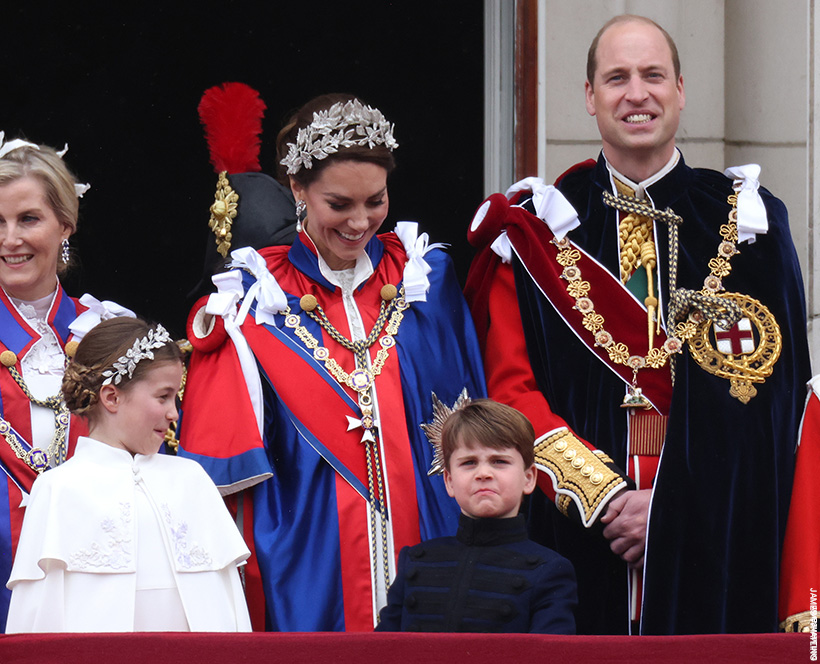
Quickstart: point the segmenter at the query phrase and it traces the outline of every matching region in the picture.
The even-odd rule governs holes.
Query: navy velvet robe
[[[770,228],[752,244],[743,243],[731,261],[732,273],[723,279],[724,289],[757,299],[773,312],[783,336],[783,349],[770,377],[757,386],[758,394],[746,405],[729,395],[730,381],[706,372],[691,358],[687,347],[676,358],[676,376],[666,438],[656,480],[648,530],[641,632],[651,634],[772,632],[777,630],[777,578],[793,472],[795,443],[810,370],[803,285],[783,203],[761,188]],[[531,365],[540,388],[554,412],[564,418],[576,432],[626,468],[627,433],[625,411],[619,407],[624,395],[624,384],[583,346],[538,290],[517,258],[513,258],[516,286]],[[727,220],[732,181],[716,171],[688,168],[681,158],[675,169],[647,189],[657,209],[670,208],[681,217],[677,287],[700,290],[721,240],[718,229]],[[534,524],[534,535],[569,558],[577,568],[579,583],[579,632],[622,632],[626,630],[626,568],[610,551],[599,529],[583,530],[550,508],[540,516],[549,523]],[[567,236],[617,276],[618,272],[617,211],[603,205],[601,192],[612,187],[603,156],[594,167],[570,171],[557,185],[578,213],[581,224]],[[669,253],[666,224],[656,222],[661,301],[667,305]]]

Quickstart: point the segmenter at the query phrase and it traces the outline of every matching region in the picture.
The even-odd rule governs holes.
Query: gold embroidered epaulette
[[[576,506],[580,520],[585,527],[590,527],[600,514],[609,499],[618,491],[627,486],[626,479],[608,465],[614,462],[603,452],[590,450],[565,427],[548,434],[535,442],[535,463],[539,470],[548,474],[551,478],[557,494],[556,505],[564,515],[571,516],[572,504]]]
[[[811,632],[813,624],[816,630],[816,612],[813,619],[811,611],[804,611],[800,613],[788,616],[779,626],[780,630],[788,633],[795,632]]]

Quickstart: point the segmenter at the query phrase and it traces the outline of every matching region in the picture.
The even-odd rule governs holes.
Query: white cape
[[[73,458],[38,477],[33,486],[8,587],[13,590],[6,632],[110,632],[133,631],[140,625],[140,616],[134,614],[137,594],[137,552],[140,548],[138,523],[153,523],[157,545],[149,549],[154,557],[164,556],[185,615],[178,618],[192,631],[250,631],[250,622],[237,568],[251,555],[215,487],[200,465],[191,460],[158,454],[132,457],[130,453],[88,438],[80,438]]]

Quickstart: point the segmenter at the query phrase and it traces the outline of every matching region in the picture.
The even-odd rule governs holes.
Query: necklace
[[[622,211],[666,222],[669,230],[669,303],[668,329],[673,332],[659,349],[651,347],[645,356],[632,354],[625,343],[616,341],[611,333],[606,330],[604,317],[596,311],[594,303],[590,296],[591,284],[585,281],[577,264],[581,257],[580,251],[572,246],[567,237],[552,240],[558,249],[556,260],[564,268],[561,277],[567,281],[567,293],[575,299],[575,309],[582,313],[582,326],[594,335],[595,346],[604,348],[613,363],[625,365],[632,369],[633,378],[621,407],[651,409],[651,404],[637,385],[638,372],[645,367],[660,369],[669,359],[672,381],[674,385],[674,364],[670,358],[673,354],[680,353],[685,342],[697,333],[697,324],[705,318],[729,329],[741,318],[740,308],[736,304],[717,295],[718,290],[722,290],[721,277],[728,275],[731,270],[729,260],[737,252],[737,194],[730,195],[728,201],[732,206],[728,222],[721,227],[722,241],[718,249],[718,257],[709,261],[710,275],[705,279],[704,289],[699,292],[677,288],[677,266],[679,250],[678,228],[683,219],[670,209],[661,211],[634,197],[622,195],[615,196],[605,190],[603,197],[604,204]],[[678,322],[688,316],[695,319]]]
[[[389,580],[389,563],[386,498],[379,447],[376,440],[378,427],[373,410],[373,387],[389,356],[389,349],[396,345],[395,338],[409,304],[405,300],[404,286],[399,292],[393,284],[387,284],[380,289],[381,301],[379,314],[369,335],[364,340],[352,341],[341,334],[329,320],[315,296],[306,293],[300,300],[300,308],[327,332],[329,336],[346,349],[354,353],[357,368],[348,374],[302,323],[300,315],[292,313],[289,308],[285,311],[285,323],[313,354],[314,359],[323,363],[328,371],[340,383],[356,391],[362,416],[360,420],[348,417],[349,423],[348,430],[361,426],[364,431],[362,441],[365,445],[368,480],[372,570],[374,579],[378,576],[377,543],[377,521],[380,522],[383,574],[386,586]],[[368,350],[379,340],[380,347],[371,366],[368,360]]]
[[[27,453],[13,431],[9,422],[0,417],[0,432],[17,457],[25,462],[31,469],[40,474],[51,465],[56,466],[66,460],[66,435],[70,418],[69,412],[60,394],[52,396],[42,400],[37,398],[32,394],[19,371],[16,367],[17,357],[15,353],[9,350],[5,350],[0,355],[0,363],[7,367],[12,377],[30,401],[36,405],[50,409],[54,412],[55,422],[55,431],[47,450],[32,447]]]

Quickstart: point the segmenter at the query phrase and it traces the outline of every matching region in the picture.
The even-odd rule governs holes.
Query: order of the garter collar
[[[346,102],[337,102],[327,110],[315,112],[311,124],[298,130],[296,143],[288,143],[288,155],[279,162],[287,167],[287,174],[291,175],[297,173],[301,168],[312,169],[312,159],[323,160],[340,149],[356,146],[366,146],[371,149],[378,145],[383,145],[391,151],[399,146],[393,136],[393,124],[389,122],[379,110],[362,104],[357,98]]]

